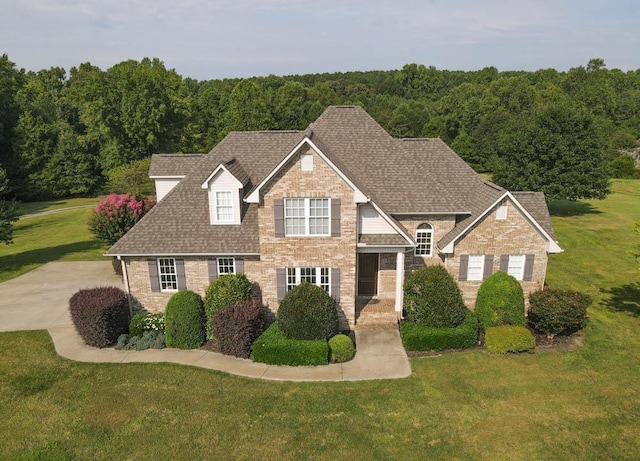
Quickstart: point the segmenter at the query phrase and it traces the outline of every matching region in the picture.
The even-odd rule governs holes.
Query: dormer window
[[[233,194],[231,191],[215,191],[215,210],[216,218],[218,222],[230,222],[234,221]]]

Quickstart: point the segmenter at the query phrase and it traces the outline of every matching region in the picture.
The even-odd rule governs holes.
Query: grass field
[[[554,225],[564,253],[551,257],[548,280],[553,286],[585,290],[595,298],[584,346],[572,352],[538,352],[534,354],[494,356],[480,350],[412,360],[413,376],[400,380],[347,383],[293,383],[252,380],[184,366],[164,364],[98,364],[70,362],[57,356],[47,332],[0,333],[0,459],[263,459],[470,460],[555,460],[638,459],[640,452],[640,272],[625,252],[631,245],[633,221],[640,221],[640,181],[615,181],[612,195],[604,201],[553,204]]]

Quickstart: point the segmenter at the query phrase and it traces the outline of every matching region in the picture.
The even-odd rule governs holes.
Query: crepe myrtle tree
[[[147,201],[128,194],[118,194],[112,193],[98,204],[91,214],[88,224],[91,231],[97,238],[111,245],[116,242],[138,222],[155,203],[154,201]]]

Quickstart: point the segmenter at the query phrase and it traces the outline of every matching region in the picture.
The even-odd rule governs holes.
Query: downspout
[[[126,264],[125,260],[120,257],[122,256],[117,256],[118,260],[120,260],[121,264],[123,278],[123,282],[125,287],[125,292],[126,290],[130,314],[130,318],[133,317],[133,309],[128,278],[128,273]]]

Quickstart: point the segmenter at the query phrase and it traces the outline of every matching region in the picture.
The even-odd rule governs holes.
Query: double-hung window
[[[511,254],[508,261],[507,274],[512,276],[520,281],[523,280],[524,273],[525,259],[525,254]]]
[[[233,208],[233,199],[231,191],[215,191],[215,196],[216,220],[220,222],[233,221],[234,217]]]
[[[416,231],[416,239],[415,256],[432,256],[432,250],[433,228],[430,224],[424,223],[419,225]]]
[[[235,274],[235,258],[217,258],[218,272],[218,276],[229,274]]]
[[[485,257],[484,255],[469,255],[468,263],[467,276],[467,280],[472,281],[478,281],[483,280],[484,263]]]
[[[177,272],[176,267],[175,258],[160,258],[157,260],[158,266],[158,271],[160,286],[161,291],[177,291],[178,289]]]
[[[284,198],[284,220],[285,236],[322,235],[326,236],[330,235],[330,206],[328,198]]]
[[[286,290],[288,291],[299,284],[304,281],[318,286],[330,293],[330,269],[325,267],[288,267],[286,274]]]

